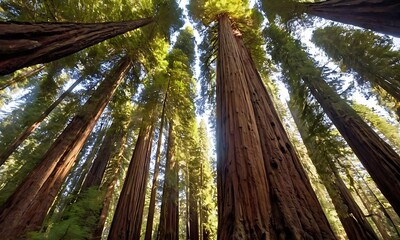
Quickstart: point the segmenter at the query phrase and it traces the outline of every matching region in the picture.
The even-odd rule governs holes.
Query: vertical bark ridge
[[[72,120],[43,157],[38,166],[26,177],[24,181],[0,209],[0,235],[6,239],[16,239],[29,231],[35,230],[40,227],[45,217],[48,210],[61,187],[77,156],[83,145],[101,114],[113,95],[118,85],[124,78],[131,64],[129,59],[122,59],[115,72],[103,81],[98,88],[85,104],[83,108]]]
[[[266,181],[266,175],[258,130],[246,79],[242,56],[232,32],[231,23],[227,15],[219,16],[218,40],[217,87],[217,162],[218,212],[218,239],[268,239],[269,234],[269,216],[271,212],[268,195],[270,191]]]
[[[270,191],[269,203],[273,213],[270,217],[270,233],[269,237],[272,239],[336,239],[326,218],[297,155],[291,144],[289,139],[276,111],[272,100],[261,78],[249,53],[240,37],[235,37],[243,56],[242,60],[246,70],[246,76],[248,87],[250,91],[258,129]]]
[[[154,124],[149,124],[141,127],[138,137],[128,170],[122,191],[121,192],[117,207],[115,211],[113,220],[108,238],[109,240],[118,239],[125,239],[127,240],[140,238],[140,230],[142,222],[142,218],[144,205],[148,174],[150,162],[152,141]]]

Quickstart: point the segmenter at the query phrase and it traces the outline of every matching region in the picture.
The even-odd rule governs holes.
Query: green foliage
[[[34,232],[30,233],[30,238],[35,240],[44,239],[72,239],[70,240],[88,239],[88,236],[91,236],[93,230],[98,222],[99,217],[102,205],[103,197],[103,193],[99,190],[90,188],[85,192],[80,194],[80,196],[75,204],[73,204],[66,210],[62,220],[49,227],[49,230],[43,233],[41,232]]]

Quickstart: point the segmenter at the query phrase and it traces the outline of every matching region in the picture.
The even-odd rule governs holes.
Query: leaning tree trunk
[[[357,156],[371,176],[383,194],[388,200],[396,212],[400,215],[400,156],[366,124],[354,110],[342,99],[339,96],[326,82],[319,78],[310,78],[304,77],[303,80],[308,86],[313,96],[315,97],[338,130]]]
[[[400,3],[396,0],[329,0],[315,3],[305,3],[305,5],[309,14],[339,22],[353,25],[382,33],[391,35],[396,37],[400,37]]]
[[[174,124],[171,119],[169,126],[168,144],[167,153],[163,191],[161,210],[160,217],[159,232],[156,240],[179,240],[179,227],[178,223],[179,219],[179,176],[178,178],[179,165],[175,157],[175,135]]]
[[[124,33],[146,25],[152,22],[152,18],[145,18],[132,21],[120,22],[98,23],[28,23],[6,22],[0,23],[0,75],[8,74],[18,69],[40,63],[46,63],[69,55],[108,39]]]
[[[13,194],[0,209],[0,235],[6,239],[16,239],[29,231],[37,230],[42,223],[45,217],[47,212],[72,166],[77,156],[83,145],[116,89],[119,84],[124,78],[131,64],[129,59],[123,59],[116,69],[100,85],[86,103],[81,111],[74,117],[70,123],[49,149],[38,165],[26,178]]]
[[[334,239],[335,237],[315,194],[312,188],[308,178],[292,145],[274,107],[274,104],[258,72],[249,52],[246,48],[240,36],[236,38],[245,72],[246,78],[255,115],[264,161],[264,166],[266,171],[270,198],[268,202],[268,206],[271,211],[269,218],[268,235],[268,239],[305,239],[311,237],[315,239]]]
[[[128,170],[122,191],[121,192],[117,207],[114,214],[113,222],[112,222],[108,239],[112,240],[115,239],[140,239],[140,233],[142,222],[142,218],[144,206],[147,181],[151,156],[152,137],[153,135],[154,124],[143,125],[140,131],[138,137]]]
[[[320,69],[316,68],[314,63],[308,56],[287,33],[272,25],[266,32],[271,40],[272,45],[271,54],[273,59],[280,62],[287,79],[287,83],[294,87],[308,89],[318,102],[356,155],[369,173],[383,194],[388,200],[396,212],[400,215],[400,156],[365,123],[361,118],[322,78]],[[291,49],[288,55],[287,49]]]
[[[324,140],[310,134],[311,130],[309,123],[301,123],[300,117],[302,116],[296,105],[289,104],[290,111],[312,161],[322,182],[325,186],[335,208],[339,218],[350,240],[378,239],[374,231],[368,222],[360,208],[351,195],[345,184],[341,178],[337,169],[334,163],[334,157],[324,149],[327,147]],[[316,127],[319,128],[319,126],[312,125]]]
[[[270,199],[264,162],[256,120],[244,71],[242,56],[234,38],[230,21],[228,16],[224,14],[218,19],[218,47],[216,93],[216,109],[217,153],[217,177],[218,199],[218,239],[267,239],[269,234],[268,226],[271,224],[269,218],[272,210],[269,205]]]
[[[28,68],[24,69],[22,73],[17,74],[14,76],[8,75],[9,79],[0,79],[0,91],[1,91],[12,85],[17,83],[22,82],[26,79],[36,74],[45,68],[45,66],[43,65],[37,65],[37,66],[30,68]]]
[[[0,167],[8,158],[20,145],[24,140],[30,136],[30,135],[40,124],[60,103],[64,100],[64,98],[68,96],[72,91],[84,78],[79,78],[75,83],[70,86],[63,94],[44,111],[36,120],[32,125],[27,128],[12,142],[6,147],[5,151],[0,154]]]

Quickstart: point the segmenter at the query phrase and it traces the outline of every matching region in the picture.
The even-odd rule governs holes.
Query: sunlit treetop
[[[188,7],[194,20],[201,21],[204,25],[209,26],[213,22],[217,20],[221,14],[225,14],[229,15],[232,20],[237,21],[242,21],[249,18],[251,13],[249,7],[249,1],[245,0],[201,0],[197,1],[191,1]]]

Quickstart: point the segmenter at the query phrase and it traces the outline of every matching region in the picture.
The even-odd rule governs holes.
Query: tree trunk
[[[228,16],[224,14],[218,19],[218,51],[216,89],[216,105],[217,156],[218,218],[218,239],[267,239],[269,234],[269,217],[272,211],[268,205],[270,201],[266,175],[258,130],[242,61],[242,57],[232,32],[231,23]]]
[[[396,0],[329,0],[315,3],[308,3],[304,4],[308,10],[307,11],[309,14],[339,22],[373,30],[384,34],[388,34],[396,37],[400,37],[400,3]]]
[[[46,63],[69,55],[108,39],[124,33],[146,25],[152,22],[152,18],[145,18],[132,21],[120,22],[98,23],[28,23],[6,22],[0,23],[0,76],[11,73],[18,69],[40,63]]]
[[[171,120],[170,122],[166,164],[163,191],[160,219],[158,240],[179,240],[179,227],[178,223],[179,217],[179,179],[178,174],[179,168],[179,164],[175,158],[175,137],[174,124]]]
[[[400,156],[384,141],[371,129],[345,101],[341,99],[337,93],[322,79],[303,77],[304,81],[308,86],[313,95],[321,105],[324,110],[338,130],[357,156],[371,176],[381,191],[393,207],[396,212],[400,215]]]
[[[200,187],[195,184],[199,181],[197,179],[193,177],[193,172],[195,171],[189,171],[188,169],[187,173],[189,174],[189,178],[188,182],[189,186],[187,205],[188,204],[188,212],[189,220],[188,218],[189,230],[188,235],[190,240],[199,240],[199,209],[197,203],[197,192],[195,188]]]
[[[140,231],[142,223],[142,218],[144,206],[147,181],[151,156],[152,137],[153,135],[154,124],[150,124],[141,128],[131,160],[123,188],[121,192],[117,207],[115,211],[113,220],[108,238],[109,240],[118,239],[124,239],[128,240],[133,239],[140,239]]]
[[[162,139],[164,128],[165,114],[169,88],[170,82],[170,78],[168,81],[168,85],[166,91],[163,102],[159,132],[158,137],[157,147],[155,156],[156,158],[154,168],[152,184],[151,191],[149,206],[148,215],[146,225],[146,229],[145,236],[144,240],[151,240],[152,238],[155,209],[155,206],[157,186],[160,164],[161,154],[160,156],[161,150]]]
[[[315,67],[314,63],[293,39],[286,33],[275,26],[271,26],[266,32],[273,44],[273,48],[271,48],[271,54],[274,60],[280,62],[284,71],[288,83],[293,88],[300,88],[304,91],[310,91],[356,155],[369,173],[383,194],[388,200],[399,215],[400,213],[400,156],[368,126],[360,117],[324,80],[321,76],[321,70]],[[288,55],[287,49],[292,49]]]
[[[6,147],[5,151],[0,154],[0,167],[8,158],[20,145],[24,140],[30,136],[30,135],[40,124],[60,103],[64,100],[64,98],[68,96],[77,85],[81,83],[84,78],[79,78],[75,83],[70,86],[63,94],[44,111],[32,125],[27,128],[11,143]]]
[[[272,210],[269,219],[270,223],[268,233],[270,239],[304,239],[308,238],[321,239],[336,239],[308,179],[297,155],[291,144],[284,128],[274,107],[274,104],[258,72],[254,63],[241,38],[237,37],[236,39],[241,52],[247,83],[250,93],[250,98],[252,102],[259,134],[259,140],[261,144],[265,168],[267,175],[269,190],[269,195],[268,208]]]
[[[12,77],[10,76],[12,75],[6,76],[12,78],[6,79],[0,79],[0,91],[1,91],[14,84],[24,81],[24,79],[28,78],[34,75],[44,69],[46,67],[43,65],[39,65],[34,67],[25,69],[24,70],[23,72]]]
[[[117,144],[117,146],[119,146],[118,150],[115,154],[115,164],[113,167],[113,173],[111,179],[107,181],[103,186],[107,187],[104,199],[102,204],[102,208],[98,223],[96,228],[94,231],[93,236],[93,240],[101,240],[103,231],[107,216],[109,211],[112,198],[116,184],[118,180],[119,173],[121,168],[121,164],[123,157],[123,153],[125,149],[125,144],[127,140],[127,132],[124,132],[124,136],[121,138]]]
[[[131,64],[129,59],[123,59],[115,71],[112,72],[109,77],[104,80],[86,103],[83,108],[72,120],[63,132],[57,139],[46,153],[37,167],[27,176],[25,180],[1,208],[0,221],[0,235],[6,239],[15,239],[29,231],[38,229],[42,223],[48,210],[61,187],[75,160],[84,143],[107,104],[110,100],[118,85],[123,79]]]
[[[293,104],[289,104],[289,107],[297,127],[313,163],[322,181],[326,188],[342,224],[350,240],[378,239],[378,238],[359,207],[351,195],[345,184],[341,178],[334,164],[334,160],[328,152],[326,152],[323,139],[319,140],[315,135],[310,135],[311,130],[309,125],[306,123],[302,124],[300,119],[299,112]]]
[[[105,137],[89,171],[87,174],[85,179],[82,185],[81,191],[84,191],[93,186],[100,187],[101,182],[102,180],[108,163],[119,146],[115,143],[121,142],[121,141],[125,134],[125,130],[120,126],[122,122],[117,122],[114,118],[114,122],[111,125]]]

